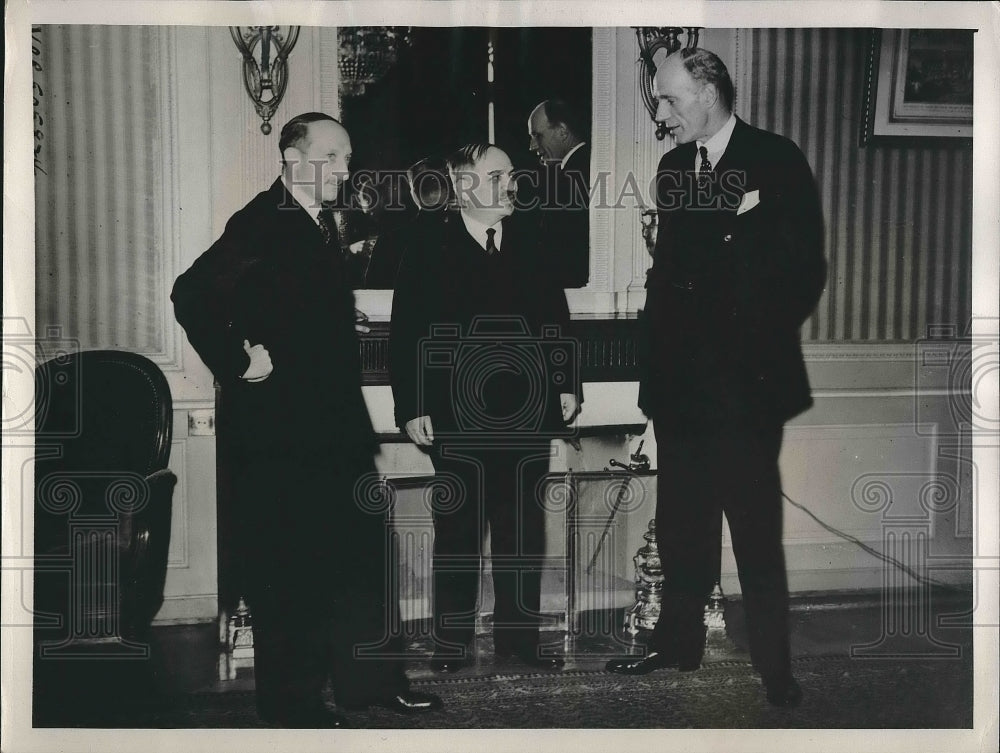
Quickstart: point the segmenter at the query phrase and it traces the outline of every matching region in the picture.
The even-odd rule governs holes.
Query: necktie
[[[500,252],[495,243],[496,228],[488,228],[486,231],[487,238],[486,247],[487,254],[491,256]]]
[[[698,175],[698,189],[706,189],[710,184],[713,179],[712,171],[713,167],[708,158],[707,148],[703,144],[699,149],[701,160]]]
[[[334,218],[332,209],[325,207],[319,213],[317,219],[319,227],[326,245],[331,245],[333,241],[337,236],[336,225]]]

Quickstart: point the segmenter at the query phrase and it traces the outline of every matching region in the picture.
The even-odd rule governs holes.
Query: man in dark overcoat
[[[733,86],[724,64],[710,51],[694,49],[671,54],[657,70],[658,120],[666,124],[678,145],[661,159],[657,175],[658,232],[645,309],[645,368],[640,387],[640,406],[653,422],[658,448],[656,531],[664,574],[663,607],[646,658],[611,660],[608,670],[635,675],[672,665],[686,671],[699,667],[705,643],[704,606],[717,572],[721,512],[728,522],[741,585],[753,664],[761,675],[771,704],[794,707],[802,697],[790,666],[787,578],[782,546],[782,501],[778,462],[784,423],[813,404],[801,350],[799,329],[815,307],[824,287],[823,221],[816,185],[805,157],[791,140],[750,126],[732,114]]]
[[[308,113],[292,119],[282,130],[279,144],[282,160],[281,176],[230,219],[222,236],[176,281],[172,295],[176,316],[194,347],[221,386],[220,433],[229,441],[236,547],[253,618],[254,666],[258,713],[262,719],[283,726],[329,727],[343,725],[343,719],[323,704],[322,690],[329,677],[337,705],[350,710],[379,704],[401,712],[426,711],[439,705],[436,697],[410,692],[400,660],[400,643],[392,623],[395,612],[385,511],[373,502],[375,435],[363,398],[353,295],[347,281],[332,214],[322,203],[334,201],[346,179],[352,144],[341,123],[324,113]]]

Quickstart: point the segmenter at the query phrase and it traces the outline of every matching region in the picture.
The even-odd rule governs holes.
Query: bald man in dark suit
[[[722,512],[728,521],[741,584],[753,664],[764,680],[768,702],[780,706],[797,706],[802,692],[791,674],[788,620],[788,588],[782,545],[782,503],[778,460],[785,421],[812,406],[798,330],[817,304],[825,282],[822,215],[815,182],[806,159],[796,145],[784,137],[752,127],[732,114],[733,86],[723,63],[711,52],[695,48],[673,54],[657,69],[658,119],[666,124],[678,145],[661,159],[657,175],[658,232],[645,309],[645,369],[640,388],[640,406],[653,422],[658,448],[657,536],[664,572],[663,608],[646,657],[611,660],[609,671],[639,675],[666,666],[692,671],[701,663],[706,633],[702,614],[717,571]]]
[[[589,278],[590,224],[589,220],[591,148],[587,140],[587,125],[573,105],[561,99],[549,99],[534,107],[528,121],[529,149],[538,156],[542,169],[539,203],[539,231],[546,257],[552,267],[554,276],[566,288],[585,287]]]

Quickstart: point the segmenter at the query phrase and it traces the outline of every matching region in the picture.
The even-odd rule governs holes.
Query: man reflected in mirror
[[[566,289],[586,286],[589,278],[589,211],[591,150],[587,141],[588,125],[573,105],[561,99],[548,99],[537,105],[528,118],[529,150],[537,155],[542,167],[539,191],[539,226],[545,253],[551,262],[557,278]]]

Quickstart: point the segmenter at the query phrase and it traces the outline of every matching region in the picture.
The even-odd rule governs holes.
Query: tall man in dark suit
[[[557,278],[565,288],[585,287],[589,278],[589,206],[591,150],[586,140],[587,126],[575,108],[564,100],[549,99],[536,106],[528,119],[529,149],[537,154],[543,169],[540,191],[540,230],[546,256],[550,258]]]
[[[352,147],[347,131],[328,114],[308,113],[292,119],[282,130],[279,145],[282,161],[281,176],[230,219],[222,236],[176,281],[172,295],[177,319],[223,389],[220,429],[232,442],[234,500],[238,508],[236,538],[254,621],[254,663],[258,713],[262,719],[284,726],[309,727],[342,726],[343,720],[322,703],[323,684],[330,677],[338,706],[354,709],[380,704],[401,712],[426,711],[440,705],[436,698],[411,692],[401,665],[390,656],[399,655],[400,641],[390,628],[391,599],[384,518],[356,503],[365,481],[373,478],[376,440],[362,394],[353,295],[347,282],[332,215],[321,203],[335,200],[346,177]]]
[[[535,667],[556,668],[562,662],[539,647],[540,583],[544,552],[543,480],[549,465],[551,439],[577,414],[580,398],[576,384],[574,351],[564,339],[569,317],[565,295],[542,263],[537,233],[525,212],[514,213],[516,185],[509,156],[495,146],[480,143],[461,149],[448,160],[459,209],[409,245],[397,277],[391,322],[390,367],[397,422],[414,443],[429,450],[439,483],[449,490],[434,508],[433,601],[435,652],[431,668],[447,673],[472,661],[483,541],[489,525],[495,603],[493,628],[494,648],[497,656],[514,656]]]
[[[637,675],[670,665],[689,671],[700,666],[705,638],[703,611],[716,568],[721,511],[728,520],[745,606],[752,660],[765,685],[769,703],[794,707],[802,695],[790,668],[787,579],[782,546],[782,503],[778,461],[784,422],[812,405],[798,330],[815,306],[825,283],[822,215],[815,182],[803,154],[789,139],[748,126],[732,114],[733,87],[724,64],[709,51],[694,49],[672,54],[655,73],[659,104],[657,120],[666,124],[679,145],[662,158],[657,172],[658,232],[645,309],[647,358],[640,390],[640,406],[653,421],[659,460],[656,530],[664,573],[663,607],[646,658],[611,660],[608,670]]]

